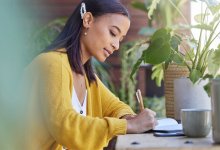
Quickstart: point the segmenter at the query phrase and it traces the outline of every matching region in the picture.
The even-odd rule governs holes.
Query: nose
[[[119,40],[115,40],[114,43],[113,41],[111,45],[114,50],[118,50],[120,45],[120,44]]]

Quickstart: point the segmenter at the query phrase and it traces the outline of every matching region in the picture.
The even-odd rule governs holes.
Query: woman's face
[[[127,17],[120,14],[108,14],[95,18],[89,18],[91,19],[89,24],[87,24],[88,26],[84,25],[85,28],[83,30],[81,36],[81,40],[82,60],[84,64],[91,56],[93,56],[98,60],[102,62],[104,62],[106,58],[110,56],[114,51],[119,49],[120,42],[122,41],[124,37],[127,33],[130,26],[130,21]],[[86,35],[83,33],[87,33]]]

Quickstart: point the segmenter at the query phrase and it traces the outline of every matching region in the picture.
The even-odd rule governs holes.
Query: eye
[[[110,29],[110,34],[114,37],[116,37],[116,34],[112,31]]]

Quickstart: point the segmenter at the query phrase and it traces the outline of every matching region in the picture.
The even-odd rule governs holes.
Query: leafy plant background
[[[141,1],[137,0],[132,2],[132,6],[137,9],[145,12],[146,13],[148,25],[147,26],[142,28],[139,32],[139,34],[146,36],[144,37],[149,37],[153,35],[159,29],[163,27],[164,29],[166,28],[170,28],[174,29],[178,28],[174,25],[174,23],[178,17],[182,16],[184,18],[184,22],[188,22],[187,20],[181,12],[180,14],[180,10],[182,7],[187,1],[188,0],[180,0],[182,1],[176,0],[147,0]],[[166,63],[162,62],[161,63],[153,61],[152,63],[152,60],[158,60],[154,58],[148,61],[150,62],[146,61],[143,63],[149,63],[153,65],[151,79],[155,81],[157,86],[161,87],[161,83],[164,77],[164,71],[168,66],[169,63],[171,63],[171,60],[167,60]],[[170,44],[178,42],[174,38],[172,42],[171,39],[167,39],[167,42],[160,38],[154,36],[155,41],[150,47],[151,51],[155,48],[159,51],[162,52],[160,49],[165,49],[166,47],[169,51],[165,52],[165,56],[161,55],[161,59],[165,59],[168,57],[169,53],[172,53],[172,55],[177,55],[172,50],[170,47],[169,42],[171,43]],[[160,37],[167,36],[177,38],[181,39],[176,35],[174,36],[171,35],[171,30],[166,29],[166,33],[162,31]],[[134,68],[131,74],[131,78],[136,69],[138,68],[139,64],[141,64],[140,60],[138,61],[134,67]],[[175,61],[179,62],[182,60],[179,60],[179,56],[172,56],[177,60]],[[146,55],[151,52],[145,52],[145,56],[149,59]],[[176,49],[176,46],[172,48]],[[162,44],[159,42],[163,42]]]
[[[194,28],[199,29],[200,32],[198,41],[192,34],[188,36],[189,35],[180,34],[173,29],[169,28],[165,28],[159,29],[153,34],[150,40],[150,44],[148,48],[144,50],[142,55],[133,68],[131,76],[136,72],[142,62],[149,63],[154,65],[152,78],[156,79],[158,85],[160,85],[160,80],[161,82],[163,72],[161,72],[161,68],[166,69],[170,63],[175,62],[176,64],[186,66],[189,70],[190,74],[189,76],[190,80],[194,83],[198,82],[201,79],[212,78],[216,77],[220,67],[217,59],[216,59],[219,52],[219,46],[216,48],[210,48],[210,45],[216,40],[220,33],[217,29],[220,23],[220,16],[219,12],[220,8],[220,4],[218,3],[213,4],[214,1],[204,0],[204,2],[207,6],[203,13],[196,16],[197,23],[196,25],[192,25],[188,23],[180,9],[171,1],[173,0],[168,0],[168,1],[184,19],[186,23],[185,25],[176,25],[180,29],[190,29]],[[163,2],[158,0],[153,0],[150,8],[148,13],[151,13],[156,9],[156,4]],[[181,45],[185,53],[183,53],[177,48]],[[185,48],[183,42],[187,43],[189,47]],[[205,41],[203,45],[202,41],[202,37],[205,37]],[[212,16],[213,19],[209,20],[208,16]],[[159,53],[163,53],[162,55],[158,55]],[[151,14],[147,15],[151,17]]]

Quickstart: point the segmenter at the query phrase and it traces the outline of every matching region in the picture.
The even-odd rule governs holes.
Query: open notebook
[[[175,119],[169,118],[161,118],[163,119],[158,119],[158,125],[154,127],[156,128],[153,129],[153,132],[161,132],[165,133],[174,132],[181,132],[183,128],[182,129],[182,124],[178,124],[178,123]]]
[[[183,124],[178,124],[178,123],[175,119],[169,118],[165,118],[161,119],[158,119],[158,125],[152,130],[151,131],[153,132],[154,136],[161,137],[179,136],[184,136],[182,125]]]

